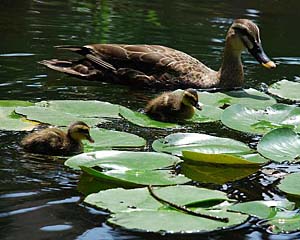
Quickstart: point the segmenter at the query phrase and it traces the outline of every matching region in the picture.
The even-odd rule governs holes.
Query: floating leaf
[[[85,144],[85,151],[91,151],[100,150],[105,148],[130,147],[141,147],[145,145],[146,143],[145,139],[136,135],[124,132],[108,130],[107,129],[95,128],[91,128],[90,131],[91,136],[92,136],[95,141],[95,143],[91,143],[87,142]]]
[[[25,119],[14,113],[15,107],[0,107],[0,128],[1,130],[14,131],[29,131],[31,130],[39,124],[37,122],[29,121]],[[27,102],[24,103],[23,101],[19,102],[20,101],[11,101],[13,102],[7,101],[5,101],[1,104],[8,106],[13,106],[19,103],[22,105],[23,104],[27,104]]]
[[[192,119],[188,120],[185,121],[188,123],[203,123],[212,122],[220,120],[223,110],[217,107],[209,105],[203,105],[201,111],[197,109],[196,110],[194,115]]]
[[[120,182],[120,184],[130,185],[147,185],[151,184],[156,185],[171,185],[185,183],[189,181],[189,179],[181,175],[175,175],[172,171],[165,168],[175,165],[181,161],[179,158],[167,154],[146,152],[112,151],[106,150],[101,151],[86,153],[69,158],[64,164],[75,169],[79,169],[81,168],[88,173],[96,177],[105,179],[105,180],[113,182]],[[94,169],[94,167],[100,168],[100,170]],[[164,169],[166,170],[159,170]]]
[[[251,166],[252,167],[245,166],[247,167],[239,167],[227,165],[216,165],[200,163],[194,164],[184,162],[182,165],[182,173],[187,177],[195,181],[203,183],[213,183],[222,185],[223,184],[241,179],[246,177],[256,172],[259,168],[259,166],[255,167]]]
[[[244,165],[258,167],[256,166],[266,162],[268,161],[257,154],[253,155],[253,154],[250,155],[248,159],[247,160],[247,155],[239,154],[241,155],[220,154],[209,154],[203,153],[196,151],[191,151],[183,150],[182,153],[185,161],[187,162],[191,161],[195,162],[199,162],[215,164],[232,165],[230,166],[239,165]]]
[[[300,155],[300,138],[292,129],[288,128],[279,128],[272,131],[263,136],[263,137],[257,145],[257,149],[259,153],[268,158],[277,162],[292,161]]]
[[[276,103],[276,100],[270,96],[262,92],[260,92],[254,89],[250,88],[251,89],[246,89],[221,93],[221,92],[212,93],[206,92],[198,92],[200,102],[204,104],[216,106],[221,107],[225,105],[241,104],[248,107],[257,108],[255,109],[264,108],[270,106]]]
[[[300,99],[300,94],[299,96],[300,88],[300,83],[298,82],[294,82],[286,80],[281,80],[271,85],[268,89],[269,92],[284,99],[294,100],[295,101],[299,101]]]
[[[278,186],[279,189],[284,192],[288,194],[300,197],[300,173],[293,173],[291,174],[286,176],[281,182]]]
[[[182,150],[191,151],[196,151],[209,154],[226,153],[232,154],[233,153],[251,153],[252,151],[247,145],[239,141],[227,138],[222,138],[208,135],[204,134],[192,133],[175,133],[168,136],[162,139],[155,140],[152,145],[153,149],[158,152],[163,152],[170,153],[174,155],[182,156]]]
[[[32,103],[27,101],[15,100],[0,100],[0,107],[15,107],[22,106],[26,107],[27,106],[31,106],[35,104]]]
[[[40,122],[58,126],[67,126],[74,122],[78,121],[82,121],[86,123],[91,126],[94,126],[100,123],[106,122],[104,121],[106,120],[99,118],[80,117],[67,113],[50,109],[46,107],[32,106],[28,106],[30,107],[17,107],[15,110],[18,114],[25,115],[27,119]]]
[[[206,231],[211,231],[240,224],[244,222],[248,216],[238,213],[227,212],[224,210],[206,210],[203,208],[196,208],[197,212],[204,214],[227,218],[230,219],[228,223],[212,220],[206,218],[193,216],[170,208],[153,199],[146,188],[129,190],[119,189],[115,189],[103,191],[88,196],[84,201],[99,208],[108,210],[114,213],[108,220],[109,223],[115,225],[131,230],[153,232],[188,233]],[[213,204],[217,204],[228,199],[223,192],[190,186],[172,186],[174,187],[154,188],[155,194],[163,199],[178,205],[183,205],[187,206],[191,205],[196,206],[205,203],[209,205]]]
[[[169,123],[157,121],[152,119],[146,115],[142,113],[138,112],[135,112],[129,109],[124,107],[120,107],[120,112],[121,116],[128,120],[130,122],[134,124],[142,127],[161,128],[176,128],[180,126],[174,123]]]
[[[82,117],[95,117],[99,118],[100,117],[119,118],[119,105],[111,104],[111,103],[92,100],[84,100],[86,101],[80,100],[55,100],[51,101],[43,101],[36,104],[37,106],[50,108],[49,109]]]
[[[229,107],[225,109],[222,115],[221,120],[223,124],[230,128],[240,131],[259,134],[264,134],[274,129],[283,127],[287,127],[295,129],[296,131],[300,131],[299,127],[300,125],[300,108],[295,106],[291,106],[283,104],[276,104],[263,110],[257,110],[250,108],[238,104]]]

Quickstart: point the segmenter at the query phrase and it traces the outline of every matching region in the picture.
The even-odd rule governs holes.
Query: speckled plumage
[[[227,88],[242,87],[244,80],[243,68],[241,61],[241,52],[246,48],[250,49],[246,42],[252,41],[255,46],[260,44],[259,29],[252,21],[245,19],[236,19],[229,29],[227,34],[222,65],[218,71],[213,70],[206,66],[198,60],[191,56],[183,52],[168,47],[156,45],[136,45],[114,44],[96,44],[86,45],[82,47],[74,46],[58,46],[57,48],[69,50],[80,54],[84,56],[82,60],[68,61],[63,61],[55,59],[41,61],[40,63],[52,69],[77,77],[89,80],[112,82],[129,85],[136,87],[155,87],[172,89],[181,88],[209,88],[216,87]],[[248,31],[243,33],[243,30]]]

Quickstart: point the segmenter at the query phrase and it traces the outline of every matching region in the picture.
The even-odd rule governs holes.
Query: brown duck
[[[166,92],[162,94],[150,101],[148,103],[144,110],[144,112],[152,118],[156,120],[167,122],[180,122],[192,118],[195,112],[195,108],[201,110],[198,100],[198,95],[196,90],[189,88],[190,89],[183,90],[179,89],[175,91],[171,92]]]
[[[163,46],[155,45],[134,45],[112,44],[98,44],[86,45],[81,47],[73,46],[57,46],[57,48],[69,50],[82,55],[83,59],[72,61],[63,61],[55,59],[51,60],[43,60],[40,63],[52,69],[83,79],[100,81],[113,82],[139,87],[182,88],[231,88],[242,87],[244,80],[243,66],[241,60],[241,54],[244,49],[247,49],[257,61],[267,68],[275,68],[276,66],[267,56],[264,52],[261,43],[259,29],[252,21],[245,19],[236,19],[227,32],[222,64],[218,71],[212,70],[196,59],[186,53]]]
[[[89,126],[83,122],[79,121],[70,125],[67,131],[67,133],[57,128],[47,128],[30,134],[24,138],[21,142],[21,144],[25,151],[34,153],[52,155],[70,155],[77,154],[83,152],[83,146],[81,140],[87,140],[91,142],[94,142],[89,132]]]

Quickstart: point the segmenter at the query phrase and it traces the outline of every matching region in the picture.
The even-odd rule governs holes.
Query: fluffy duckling
[[[83,152],[82,140],[87,140],[92,143],[94,142],[89,132],[89,126],[85,123],[81,121],[77,121],[69,126],[69,127],[66,133],[60,129],[56,128],[50,128],[44,129],[40,131],[32,133],[25,137],[21,142],[21,144],[25,151],[34,153],[52,155],[70,155],[77,154]]]
[[[171,92],[166,92],[152,100],[148,102],[147,106],[146,106],[144,111],[148,115],[153,119],[165,122],[179,122],[188,119],[192,118],[195,112],[195,108],[201,110],[198,100],[198,95],[196,90],[190,88],[182,91],[181,89]]]
[[[222,64],[218,70],[213,70],[195,58],[183,52],[168,47],[156,45],[138,45],[116,44],[94,44],[82,46],[57,46],[57,48],[68,50],[80,54],[84,57],[80,60],[66,61],[56,59],[40,61],[40,63],[54,70],[87,80],[113,82],[137,87],[162,88],[168,89],[189,88],[219,88],[228,89],[242,87],[244,83],[244,75],[241,54],[243,50],[247,49],[250,54],[260,63],[265,67],[271,69],[276,67],[275,63],[271,61],[265,53],[262,47],[259,28],[255,23],[247,19],[236,19],[229,28],[226,37]]]

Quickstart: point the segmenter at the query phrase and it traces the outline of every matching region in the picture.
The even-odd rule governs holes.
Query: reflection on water
[[[220,65],[225,33],[234,18],[248,18],[256,22],[261,28],[261,35],[264,48],[267,53],[279,66],[274,72],[263,68],[247,53],[243,54],[245,69],[246,86],[257,88],[263,83],[270,84],[282,79],[299,80],[299,65],[298,32],[298,13],[300,1],[279,1],[271,0],[263,2],[259,0],[229,1],[166,0],[162,1],[109,0],[105,1],[70,0],[66,1],[48,0],[2,0],[0,12],[0,83],[1,99],[14,99],[34,101],[53,99],[94,99],[116,103],[135,109],[142,107],[156,92],[152,90],[133,90],[125,86],[83,81],[48,70],[36,63],[41,60],[62,56],[66,58],[75,56],[55,50],[52,46],[65,44],[82,45],[90,43],[132,43],[161,44],[184,51],[194,56],[212,68],[217,70]],[[64,167],[61,160],[48,157],[36,158],[20,151],[18,143],[24,134],[8,132],[0,132],[1,155],[0,160],[0,239],[154,239],[151,235],[142,235],[114,229],[104,224],[106,216],[103,212],[97,211],[81,204],[81,197],[76,188],[79,178],[78,173]],[[274,188],[274,178],[263,171],[259,171],[246,178],[230,183],[221,185],[197,184],[223,190],[238,200],[279,199],[285,197]],[[251,222],[230,231],[186,237],[179,236],[175,239],[224,239],[235,236],[239,239],[273,238],[268,233],[255,227],[255,222]],[[235,138],[255,146],[258,139],[244,134],[237,135],[218,123],[201,125],[193,129],[184,130]],[[162,131],[147,131],[143,129],[123,125],[117,126],[107,126],[119,130],[126,129],[152,140],[169,134]],[[290,234],[276,239],[297,239],[300,235]],[[297,165],[285,170],[280,166],[277,171],[298,171]],[[161,238],[168,239],[168,235]]]

